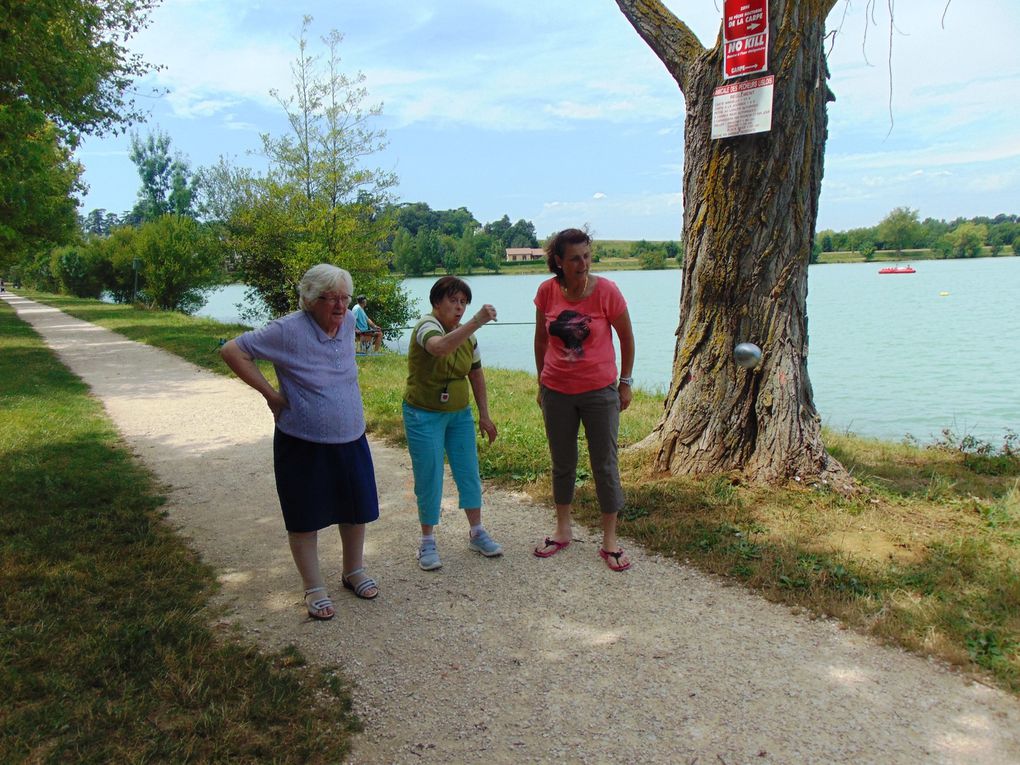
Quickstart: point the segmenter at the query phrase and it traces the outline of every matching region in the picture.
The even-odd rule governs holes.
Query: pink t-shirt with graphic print
[[[567,301],[555,277],[542,282],[533,301],[544,317],[548,337],[540,383],[544,386],[562,393],[576,394],[603,388],[614,383],[617,378],[617,370],[611,323],[627,309],[626,302],[616,284],[608,279],[599,276],[594,289],[589,296],[580,301]]]

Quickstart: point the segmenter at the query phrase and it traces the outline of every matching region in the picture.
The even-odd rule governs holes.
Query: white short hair
[[[311,309],[312,302],[324,293],[336,290],[343,287],[349,296],[353,293],[353,281],[349,272],[341,268],[325,263],[321,263],[310,268],[302,277],[298,285],[299,301],[299,308],[306,311]]]

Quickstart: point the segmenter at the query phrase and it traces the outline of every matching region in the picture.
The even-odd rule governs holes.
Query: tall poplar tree
[[[169,135],[158,129],[143,140],[138,134],[132,134],[130,159],[136,166],[141,182],[136,205],[128,216],[129,222],[136,224],[154,220],[165,214],[192,216],[192,201],[194,193],[189,165],[186,159],[178,152],[171,154],[171,140]]]
[[[284,135],[262,135],[263,149],[271,164],[267,176],[252,181],[249,194],[243,195],[230,220],[231,244],[236,253],[239,276],[277,314],[296,308],[296,283],[307,268],[319,262],[329,262],[351,271],[358,292],[369,295],[374,306],[373,316],[382,326],[403,327],[409,317],[408,299],[389,269],[381,248],[392,232],[393,224],[387,211],[396,177],[390,172],[367,166],[366,160],[385,146],[385,133],[373,125],[382,107],[368,105],[364,74],[347,75],[340,68],[341,35],[335,29],[323,38],[325,56],[311,52],[307,35],[312,18],[305,16],[298,44],[298,56],[291,65],[293,89],[289,95],[271,92],[286,113],[289,129]]]

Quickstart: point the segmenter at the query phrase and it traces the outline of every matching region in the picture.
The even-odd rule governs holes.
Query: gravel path
[[[444,565],[440,572],[421,572],[414,559],[417,529],[407,453],[373,442],[382,518],[368,529],[367,560],[383,594],[374,602],[359,601],[339,587],[339,535],[323,535],[322,560],[337,605],[337,618],[320,624],[306,619],[275,496],[271,465],[272,420],[261,398],[241,383],[200,370],[178,358],[22,298],[4,295],[22,319],[33,325],[71,370],[91,386],[133,451],[169,487],[169,519],[219,573],[227,619],[268,649],[295,643],[312,663],[341,663],[356,683],[356,707],[366,726],[349,761],[357,763],[578,762],[592,763],[1020,763],[1020,702],[904,651],[881,646],[828,620],[814,620],[628,544],[636,569],[623,575],[610,573],[596,557],[598,536],[580,528],[572,547],[547,560],[535,559],[529,550],[551,528],[552,512],[521,495],[488,489],[484,501],[486,525],[507,551],[501,559],[484,559],[466,549],[466,522],[451,505],[437,534]]]

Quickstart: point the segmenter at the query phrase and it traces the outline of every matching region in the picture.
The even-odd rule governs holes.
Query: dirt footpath
[[[359,601],[340,587],[339,535],[323,533],[320,553],[338,610],[334,621],[307,621],[277,504],[271,468],[272,419],[261,398],[242,383],[205,372],[171,355],[12,295],[4,296],[92,389],[138,457],[169,487],[169,519],[218,572],[229,619],[267,649],[295,643],[312,663],[340,663],[355,682],[356,707],[366,726],[349,761],[356,763],[580,762],[591,763],[983,763],[1020,763],[1020,703],[1008,695],[963,678],[937,664],[876,643],[826,620],[813,621],[742,590],[626,544],[636,568],[622,575],[609,572],[597,557],[598,536],[580,528],[572,547],[547,560],[535,559],[529,550],[551,528],[552,512],[524,496],[488,489],[483,500],[486,525],[507,551],[502,559],[485,559],[467,549],[464,517],[449,504],[437,533],[444,566],[439,572],[421,572],[415,562],[417,527],[407,453],[373,442],[382,518],[368,528],[367,562],[383,593],[375,602]],[[493,412],[497,424],[511,413]]]

